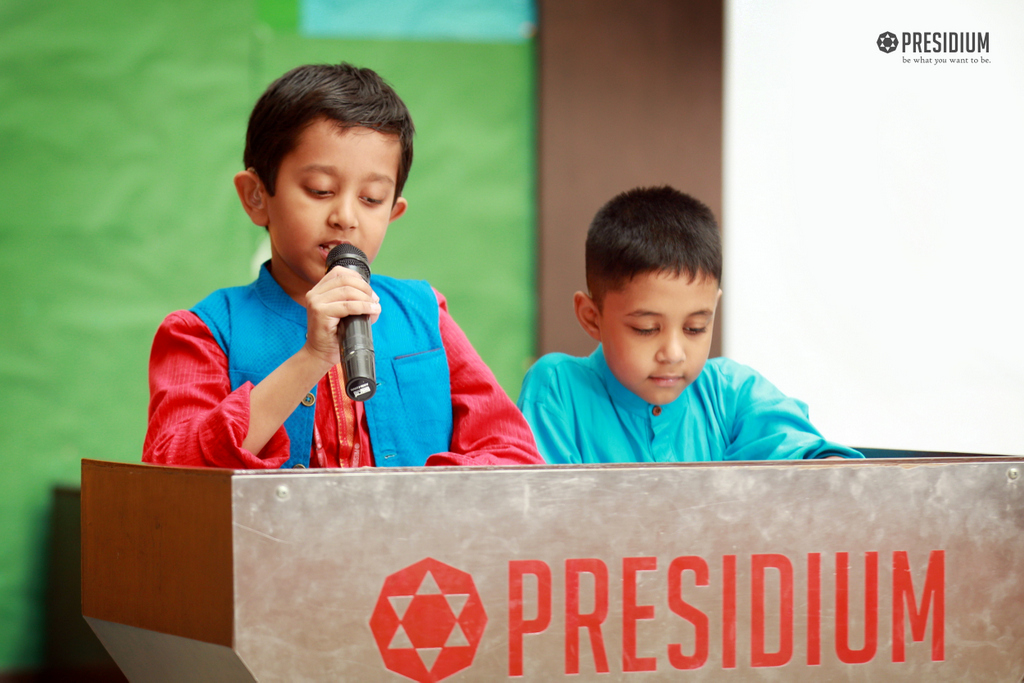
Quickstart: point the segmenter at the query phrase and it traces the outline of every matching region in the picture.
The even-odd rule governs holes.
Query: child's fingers
[[[344,268],[336,267],[311,289],[307,295],[307,303],[343,301],[363,301],[370,302],[379,300],[369,285],[355,272]]]
[[[329,318],[339,319],[355,315],[366,315],[371,316],[371,321],[376,319],[381,310],[380,304],[373,301],[351,300],[335,301],[323,300],[312,303],[312,307],[317,315]]]
[[[370,313],[370,322],[371,324],[375,323],[379,316],[381,311],[381,308],[379,304],[380,300],[379,296],[374,293],[373,296],[373,302],[377,305],[377,309],[376,313]]]
[[[354,287],[372,295],[372,290],[368,282],[362,278],[360,274],[353,270],[339,266],[336,266],[323,277],[318,285],[322,285],[327,288],[330,288],[344,285]]]
[[[378,297],[358,273],[344,268],[336,267],[322,278],[306,295],[307,321],[307,346],[322,357],[333,359],[338,356],[337,328],[340,320],[347,317],[357,315],[367,315],[373,323],[380,314],[381,309]]]
[[[307,294],[307,326],[306,345],[319,356],[333,363],[338,362],[339,353],[338,336],[339,321],[349,316],[366,315],[370,317],[371,322],[377,318],[380,312],[380,304],[365,297],[365,294],[352,288],[335,288],[320,292]],[[338,299],[337,294],[358,292],[362,298],[354,299]]]

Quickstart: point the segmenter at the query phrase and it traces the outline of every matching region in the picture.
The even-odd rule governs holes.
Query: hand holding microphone
[[[355,315],[341,318],[338,327],[338,335],[346,394],[353,400],[364,401],[372,397],[376,390],[374,354],[370,321],[367,315]],[[350,244],[340,244],[331,249],[326,262],[326,268],[328,272],[337,265],[356,271],[368,284],[371,276],[368,260],[364,252]]]

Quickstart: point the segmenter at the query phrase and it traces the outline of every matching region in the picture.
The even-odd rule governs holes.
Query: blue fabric
[[[656,408],[628,390],[611,374],[600,346],[591,356],[583,358],[551,353],[538,360],[525,377],[518,404],[533,429],[541,453],[548,463],[688,462],[701,461],[817,458],[827,456],[862,457],[857,451],[825,440],[809,421],[806,404],[786,396],[753,369],[722,357],[709,360],[700,375],[674,402]]]
[[[382,313],[372,327],[378,387],[375,395],[364,403],[376,466],[422,466],[431,454],[450,451],[453,425],[450,372],[439,326],[439,306],[432,288],[424,281],[401,280],[373,274],[371,278],[372,289],[381,299]]]
[[[452,429],[450,376],[439,328],[439,308],[433,291],[427,282],[400,280],[374,274],[370,283],[381,300],[382,314],[372,327],[378,385],[376,395],[364,404],[377,466],[422,466],[430,454],[449,451]],[[281,289],[264,264],[256,281],[246,286],[217,290],[191,309],[204,321],[228,359],[231,390],[247,382],[257,384],[304,345],[306,334],[306,311]],[[290,456],[282,468],[309,464],[316,405],[299,405],[284,423],[290,442]]]
[[[306,36],[333,38],[460,41],[489,43],[524,42],[531,38],[536,21],[535,3],[531,0],[344,0],[298,0],[299,29]]]

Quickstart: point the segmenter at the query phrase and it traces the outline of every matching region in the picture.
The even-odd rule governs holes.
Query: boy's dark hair
[[[300,135],[307,126],[320,119],[330,119],[345,127],[363,126],[387,134],[397,135],[401,144],[401,155],[397,172],[395,198],[400,197],[412,163],[414,126],[407,108],[392,88],[374,71],[343,63],[336,65],[308,65],[295,68],[274,81],[258,100],[250,116],[243,159],[246,168],[254,169],[270,195],[274,195],[278,170],[283,157],[293,150]]]
[[[635,276],[651,272],[670,271],[678,275],[685,273],[691,280],[700,276],[720,282],[722,273],[722,253],[719,229],[713,214],[703,203],[668,186],[648,188],[637,188],[617,195],[598,211],[590,226],[586,242],[586,281],[591,296],[600,307],[605,292],[618,289]]]

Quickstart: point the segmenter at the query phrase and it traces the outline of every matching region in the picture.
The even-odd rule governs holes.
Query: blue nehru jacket
[[[449,369],[439,329],[439,305],[429,283],[372,275],[371,286],[380,299],[382,313],[372,328],[378,385],[376,395],[365,403],[369,431],[377,466],[421,466],[431,454],[449,451],[453,425]],[[191,309],[204,321],[228,359],[230,381],[232,392],[247,381],[256,385],[304,345],[307,327],[306,311],[281,289],[264,263],[256,281],[246,286],[217,290]],[[290,457],[281,467],[285,468],[309,464],[315,412],[316,387],[311,388],[315,400],[298,406],[284,423],[290,442]]]
[[[540,450],[546,461],[553,464],[576,463],[668,462],[816,458],[828,456],[863,457],[857,451],[825,440],[809,421],[806,404],[786,396],[753,369],[722,357],[709,360],[696,380],[674,402],[661,406],[650,405],[619,382],[609,369],[600,345],[591,356],[582,358],[550,353],[536,362],[524,380],[518,404],[533,429]]]

